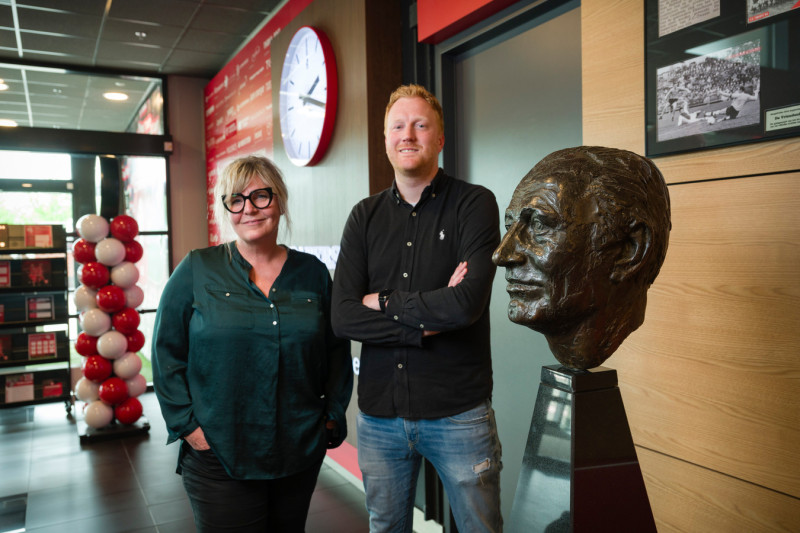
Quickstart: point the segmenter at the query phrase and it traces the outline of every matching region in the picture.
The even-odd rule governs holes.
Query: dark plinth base
[[[635,531],[640,533],[655,532],[656,528],[617,383],[616,370],[600,367],[586,371],[576,371],[556,365],[542,367],[542,377],[507,531],[520,533],[547,532],[604,532]]]
[[[134,424],[128,425],[121,424],[115,421],[103,428],[94,428],[88,425],[82,420],[77,420],[77,428],[81,444],[117,438],[130,437],[128,436],[147,434],[150,428],[150,424],[146,417],[142,416]]]

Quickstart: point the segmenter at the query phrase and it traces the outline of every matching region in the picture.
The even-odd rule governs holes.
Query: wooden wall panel
[[[686,532],[720,533],[743,532],[795,532],[800,521],[800,506],[794,498],[755,485],[744,483],[725,475],[641,448],[637,450],[640,463],[645,473],[645,482],[659,533]]]
[[[676,155],[654,159],[670,185],[674,227],[664,269],[651,289],[644,326],[630,336],[604,366],[617,368],[626,409],[660,531],[793,531],[800,522],[800,351],[800,187],[800,139],[794,138]],[[636,0],[584,0],[581,5],[583,80],[583,143],[613,146],[644,154],[644,3]]]
[[[606,363],[619,371],[622,391],[637,444],[800,498],[800,358],[800,339],[797,334],[800,299],[800,195],[796,194],[800,173],[713,182],[697,183],[670,187],[673,213],[673,226],[667,258],[656,283],[651,287],[645,322]]]
[[[644,154],[644,53],[643,49],[644,35],[643,23],[644,19],[643,2],[627,0],[590,0],[581,2],[581,21],[583,94],[582,92],[584,145],[600,145],[629,150],[640,154]]]

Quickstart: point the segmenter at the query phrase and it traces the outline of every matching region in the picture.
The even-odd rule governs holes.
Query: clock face
[[[326,36],[318,30],[306,26],[299,29],[292,39],[288,48],[282,69],[279,102],[281,134],[286,152],[290,160],[298,166],[312,165],[318,162],[324,154],[332,135],[336,112],[338,92],[336,66],[331,45]]]

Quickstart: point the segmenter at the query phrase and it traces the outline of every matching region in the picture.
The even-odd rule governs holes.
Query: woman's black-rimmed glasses
[[[248,195],[244,195],[240,193],[235,193],[229,196],[225,195],[221,196],[224,207],[231,213],[241,213],[244,209],[246,200],[250,200],[251,204],[258,209],[264,209],[270,206],[273,198],[273,192],[271,188],[267,187],[254,190]]]

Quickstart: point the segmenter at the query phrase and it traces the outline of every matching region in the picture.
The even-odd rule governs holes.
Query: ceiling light
[[[6,84],[5,84],[3,79],[0,79],[0,91],[3,91],[8,89],[10,87]]]
[[[10,119],[0,119],[0,127],[17,127],[18,125],[16,122]]]
[[[143,31],[135,31],[134,34],[136,38],[140,40],[140,41],[145,39],[147,37],[147,33]]]
[[[102,95],[107,99],[114,101],[124,101],[128,99],[128,95],[124,93],[118,92],[107,92]]]

